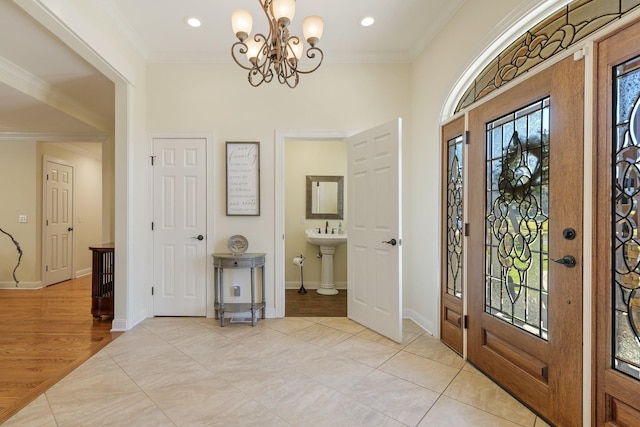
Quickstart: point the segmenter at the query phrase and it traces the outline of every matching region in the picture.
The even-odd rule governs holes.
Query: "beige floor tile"
[[[4,427],[21,427],[28,426],[51,427],[56,427],[58,426],[44,394],[42,394],[19,412],[1,425]]]
[[[264,323],[266,327],[279,331],[286,334],[290,334],[313,325],[316,323],[312,322],[303,318],[295,317],[284,317],[286,318],[274,319],[265,319]]]
[[[403,344],[395,343],[345,318],[300,318],[260,320],[254,328],[249,324],[228,324],[223,329],[215,319],[149,318],[115,340],[7,422],[7,426],[37,425],[77,426],[96,425],[175,426],[233,426],[262,425],[278,427],[295,426],[416,426],[504,426],[549,427],[486,377],[412,322],[404,320]]]
[[[402,426],[403,424],[334,390],[327,388],[326,389],[302,395],[296,400],[280,404],[273,408],[273,412],[294,426],[335,427],[368,427],[372,426],[381,427]]]
[[[341,392],[347,393],[349,389],[372,372],[374,368],[359,362],[347,358],[341,357],[333,353],[327,352],[324,354],[319,354],[312,359],[299,364],[295,367],[298,371],[307,375],[325,385]]]
[[[358,337],[383,344],[397,349],[401,349],[405,347],[414,340],[422,334],[419,334],[403,331],[403,338],[402,343],[398,343],[373,331],[369,329],[365,329],[357,334]]]
[[[300,340],[322,347],[331,347],[351,337],[352,335],[320,324],[316,324],[291,334],[291,336]]]
[[[442,393],[460,370],[426,358],[402,351],[396,355],[379,368],[381,370],[388,373],[439,393]]]
[[[349,358],[372,367],[377,368],[400,351],[396,348],[358,337],[354,336],[332,347],[332,351],[345,358]]]
[[[455,368],[462,368],[465,364],[464,359],[436,338],[423,334],[404,348],[405,351],[451,366]]]
[[[383,372],[376,370],[352,387],[348,395],[362,403],[390,417],[407,425],[416,426],[438,398],[439,394],[425,388]]]
[[[494,415],[452,399],[442,396],[433,406],[420,423],[418,427],[521,427],[520,425],[498,417]]]
[[[446,396],[513,422],[525,426],[533,426],[536,418],[534,414],[501,388],[486,377],[486,376],[462,370],[449,387],[445,390],[444,395]]]
[[[321,324],[331,327],[350,334],[356,334],[366,329],[366,328],[358,323],[351,320],[347,318],[327,318],[329,319]]]

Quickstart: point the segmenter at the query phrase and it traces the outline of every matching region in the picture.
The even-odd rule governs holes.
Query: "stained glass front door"
[[[555,425],[582,426],[582,314],[583,112],[584,62],[567,58],[469,112],[468,180],[467,184],[470,228],[467,244],[468,308],[468,357],[471,362]]]
[[[464,152],[464,118],[460,118],[442,127],[442,139],[446,155],[444,159],[443,170],[445,174],[443,178],[443,230],[442,267],[441,302],[440,335],[443,342],[459,353],[463,354],[463,290],[464,221],[463,216],[464,170],[465,163]]]
[[[596,391],[595,420],[596,425],[638,425],[640,414],[640,226],[638,213],[640,192],[640,22],[623,29],[597,44],[598,67],[596,77],[597,99],[597,136],[594,140],[596,167],[594,174],[595,199],[594,234],[594,299],[595,308],[594,331],[596,354],[594,374]]]

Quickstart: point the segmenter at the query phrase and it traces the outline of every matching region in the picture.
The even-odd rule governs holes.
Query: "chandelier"
[[[252,15],[245,9],[236,10],[232,15],[232,28],[239,41],[235,42],[232,46],[231,53],[234,61],[242,68],[249,71],[248,76],[249,83],[256,88],[264,82],[269,83],[276,76],[279,83],[286,84],[292,88],[296,87],[299,81],[299,74],[309,74],[318,69],[323,59],[323,51],[315,46],[321,37],[323,30],[323,19],[319,16],[308,16],[303,21],[303,34],[309,46],[305,54],[314,64],[308,70],[298,69],[304,50],[303,43],[299,37],[290,35],[288,27],[292,20],[295,12],[295,0],[258,0],[269,24],[269,31],[266,36],[260,33],[250,38],[253,21]],[[247,61],[242,57],[246,55]]]

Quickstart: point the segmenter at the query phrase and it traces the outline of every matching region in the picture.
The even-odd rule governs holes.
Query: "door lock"
[[[575,239],[576,235],[576,231],[572,228],[565,228],[562,233],[564,238],[567,240],[571,240]]]

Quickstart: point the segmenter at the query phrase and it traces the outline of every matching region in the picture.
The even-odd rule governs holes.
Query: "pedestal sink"
[[[320,287],[316,292],[323,295],[333,295],[338,294],[338,290],[335,289],[335,285],[333,281],[333,255],[337,246],[346,243],[347,239],[347,234],[326,234],[320,233],[315,229],[307,229],[305,232],[307,237],[307,241],[320,247],[320,251],[322,255],[322,266],[321,283]]]

